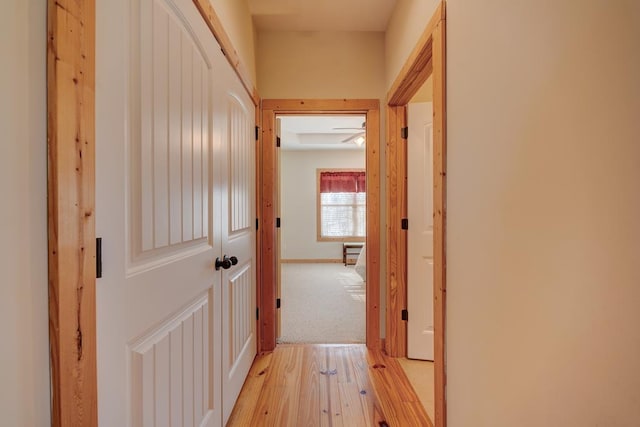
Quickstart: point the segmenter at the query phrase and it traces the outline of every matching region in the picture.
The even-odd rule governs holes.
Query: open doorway
[[[278,294],[277,283],[280,250],[278,240],[278,186],[280,170],[277,143],[279,134],[276,117],[310,115],[361,116],[354,127],[361,127],[364,121],[366,141],[365,146],[366,192],[366,237],[364,258],[366,274],[365,299],[365,342],[370,349],[380,349],[380,175],[380,104],[378,99],[335,99],[317,100],[284,99],[278,100],[262,100],[261,132],[258,150],[260,154],[259,171],[261,192],[259,218],[259,229],[261,270],[261,285],[259,289],[259,316],[260,352],[272,351],[276,345],[278,318],[281,311],[277,303]],[[362,133],[359,128],[355,133]]]
[[[406,174],[407,178],[407,216],[410,227],[406,230],[407,238],[407,308],[410,315],[407,320],[407,355],[398,359],[427,413],[433,420],[435,415],[434,402],[434,331],[433,278],[433,109],[433,79],[431,75],[407,104],[406,114],[407,124]]]
[[[278,158],[277,237],[278,264],[277,269],[278,343],[365,343],[366,212],[366,118],[363,114],[285,115],[276,115],[279,140]]]

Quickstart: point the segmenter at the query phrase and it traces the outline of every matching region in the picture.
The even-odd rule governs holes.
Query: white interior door
[[[217,77],[225,82],[221,98],[224,102],[225,115],[219,117],[227,123],[222,123],[216,128],[222,130],[221,149],[218,157],[225,160],[221,173],[220,185],[217,189],[221,191],[221,216],[214,216],[214,221],[218,218],[222,218],[221,237],[223,254],[232,259],[234,264],[228,269],[222,269],[222,281],[223,287],[222,304],[223,350],[222,359],[223,419],[226,423],[256,354],[257,347],[256,332],[256,277],[255,246],[255,113],[253,103],[236,77],[229,67],[229,72]]]
[[[107,426],[222,426],[236,397],[255,349],[255,323],[248,320],[255,307],[254,235],[247,239],[246,218],[253,214],[253,204],[233,209],[229,204],[246,197],[254,201],[253,156],[237,156],[237,150],[247,150],[254,118],[249,103],[219,47],[191,0],[101,0],[97,1],[96,60],[96,235],[103,237],[103,276],[97,282],[98,394],[99,425]],[[227,270],[216,271],[214,261],[225,254],[236,254],[240,262]],[[239,222],[233,223],[237,209],[246,209]],[[248,122],[234,128],[242,115]],[[240,351],[230,345],[245,342]],[[232,168],[230,159],[243,158]]]
[[[408,357],[414,359],[433,360],[434,354],[433,330],[433,162],[432,126],[433,120],[432,103],[409,103],[407,117],[409,130],[407,143],[408,205],[408,217],[409,221],[408,242]]]

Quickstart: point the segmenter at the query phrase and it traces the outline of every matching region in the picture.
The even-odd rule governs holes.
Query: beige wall
[[[483,426],[635,426],[640,418],[640,170],[640,8],[638,2],[596,0],[516,2],[505,0],[449,0],[447,5],[448,105],[448,144],[447,329],[448,415],[450,427]],[[393,60],[390,71],[399,69]]]
[[[426,24],[432,15],[440,0],[397,0],[396,6],[389,21],[385,35],[385,87],[388,90],[400,71],[405,62],[425,28]]]
[[[365,169],[365,151],[361,150],[309,150],[281,151],[281,216],[282,220],[281,237],[281,259],[342,259],[342,242],[317,242],[317,169],[346,168]]]
[[[8,426],[45,426],[50,424],[49,383],[46,210],[46,3],[39,0],[10,0],[3,3],[3,10],[0,16],[0,54],[3,60],[0,70],[0,130],[2,137],[0,156],[0,193],[2,197],[0,216],[0,334],[2,341],[0,352],[0,424]]]
[[[262,98],[383,98],[385,92],[384,69],[384,33],[374,32],[259,32],[256,55],[258,74],[258,89]]]
[[[224,28],[240,58],[243,65],[255,84],[256,80],[255,51],[255,35],[254,28],[248,5],[247,0],[210,0],[215,11],[223,23]]]

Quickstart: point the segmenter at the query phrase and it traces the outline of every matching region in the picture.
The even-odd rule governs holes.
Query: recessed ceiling
[[[296,116],[279,116],[281,123],[281,149],[286,150],[364,150],[364,145],[358,146],[353,141],[343,142],[362,132],[362,125],[365,120],[365,115],[298,115]]]
[[[283,31],[385,31],[390,17],[397,0],[248,0],[249,8],[256,26],[258,30]]]

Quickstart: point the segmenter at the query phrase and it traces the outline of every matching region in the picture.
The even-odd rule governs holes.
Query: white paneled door
[[[407,351],[408,357],[413,359],[432,360],[434,356],[433,274],[433,139],[432,135],[433,113],[432,103],[409,103],[407,114],[409,131],[407,144],[408,212],[409,227],[408,234],[408,252],[407,256],[408,272],[407,282],[408,292],[408,332]]]
[[[225,424],[256,352],[255,323],[255,261],[254,110],[251,102],[191,0],[98,0],[96,42],[96,234],[103,239],[103,276],[97,282],[98,384],[99,425],[110,426],[220,426]]]
[[[238,81],[232,78],[220,95],[225,113],[216,117],[226,122],[220,124],[222,145],[219,153],[214,153],[214,157],[222,159],[220,172],[222,185],[215,189],[220,193],[221,207],[221,216],[214,216],[214,223],[221,219],[221,235],[223,256],[229,257],[234,265],[229,269],[222,269],[222,338],[223,342],[222,365],[222,378],[224,422],[228,418],[256,353],[256,317],[255,206],[255,116],[253,105]]]

